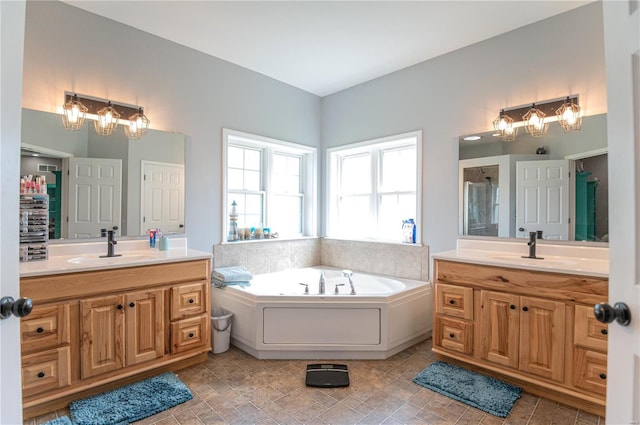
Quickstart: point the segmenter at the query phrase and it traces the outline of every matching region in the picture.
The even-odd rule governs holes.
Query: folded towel
[[[238,282],[246,282],[252,279],[252,275],[247,269],[242,266],[233,266],[229,267],[217,268],[213,270],[211,278],[223,283]]]
[[[211,281],[214,286],[218,288],[224,288],[224,287],[233,285],[238,286],[245,288],[246,287],[248,287],[252,284],[248,281],[243,281],[225,282],[212,278]]]

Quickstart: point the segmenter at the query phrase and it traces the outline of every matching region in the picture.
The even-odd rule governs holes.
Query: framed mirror
[[[514,142],[504,142],[494,131],[460,136],[459,141],[459,235],[466,237],[475,236],[517,238],[529,237],[529,232],[542,230],[542,240],[569,241],[608,242],[608,190],[606,113],[583,118],[583,124],[580,131],[565,134],[557,123],[552,123],[546,136],[537,138],[527,134],[522,127]]]
[[[127,139],[122,124],[109,136],[96,135],[91,122],[86,123],[79,131],[68,131],[63,128],[59,114],[23,109],[22,116],[21,151],[21,176],[45,176],[50,201],[49,224],[49,235],[51,240],[100,238],[100,229],[117,227],[118,236],[137,236],[146,235],[148,229],[161,229],[164,234],[184,233],[184,193],[185,139],[183,134],[152,130],[139,140]]]

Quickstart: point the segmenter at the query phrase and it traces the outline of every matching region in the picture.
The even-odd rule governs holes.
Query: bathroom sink
[[[147,260],[157,257],[157,253],[153,252],[137,252],[125,253],[121,254],[123,255],[112,257],[103,257],[97,254],[79,256],[68,259],[67,262],[71,264],[92,266],[95,265],[116,264]]]
[[[513,263],[523,265],[535,265],[544,267],[565,266],[574,265],[578,263],[574,260],[555,257],[546,257],[542,256],[542,259],[538,259],[524,258],[520,255],[512,254],[491,254],[487,256],[491,259]]]

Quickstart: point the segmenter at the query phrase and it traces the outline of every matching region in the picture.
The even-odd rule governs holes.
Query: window
[[[418,131],[328,150],[329,175],[329,219],[327,225],[328,235],[335,238],[368,239],[390,241],[402,241],[402,220],[413,219],[418,225],[421,211],[420,181],[421,171],[421,147],[422,133]]]
[[[233,201],[237,212],[237,226],[239,230],[240,239],[245,239],[252,228],[255,239],[256,229],[270,228],[271,234],[278,233],[279,237],[315,236],[314,212],[315,208],[315,148],[295,144],[225,129],[223,133],[225,151],[223,155],[225,167],[225,192],[224,239],[229,241],[230,215]]]

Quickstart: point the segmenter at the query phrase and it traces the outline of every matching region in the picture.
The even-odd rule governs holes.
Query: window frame
[[[326,149],[326,162],[327,166],[326,183],[326,236],[332,238],[337,239],[364,240],[341,236],[338,232],[339,194],[339,181],[341,174],[340,164],[342,158],[366,153],[371,156],[371,166],[376,168],[371,170],[371,182],[372,188],[370,201],[379,205],[381,194],[390,193],[381,190],[381,176],[382,170],[381,155],[373,154],[374,151],[378,152],[410,145],[409,139],[415,139],[416,155],[416,209],[414,218],[417,228],[415,245],[421,245],[422,212],[423,208],[422,177],[423,172],[422,165],[422,129],[408,132],[330,148]],[[396,242],[401,243],[400,239],[395,240],[383,239],[377,233],[375,238],[367,238],[366,241],[383,242]],[[378,209],[376,206],[376,221]],[[401,228],[400,222],[397,228]]]
[[[262,206],[262,212],[265,222],[262,226],[269,227],[269,215],[274,214],[274,193],[271,187],[271,171],[273,167],[273,154],[293,155],[300,158],[300,195],[302,199],[302,208],[301,233],[293,235],[282,235],[281,239],[294,239],[308,237],[317,237],[317,204],[318,200],[317,191],[317,148],[230,129],[223,128],[222,141],[222,195],[221,239],[222,243],[235,243],[243,241],[228,241],[229,221],[229,214],[228,205],[229,201],[228,168],[228,145],[257,149],[262,150],[261,161],[261,181],[262,185],[259,192],[264,193],[264,202]],[[247,191],[247,193],[257,193],[254,191]],[[271,230],[278,232],[277,228]],[[239,190],[232,190],[233,193]]]

